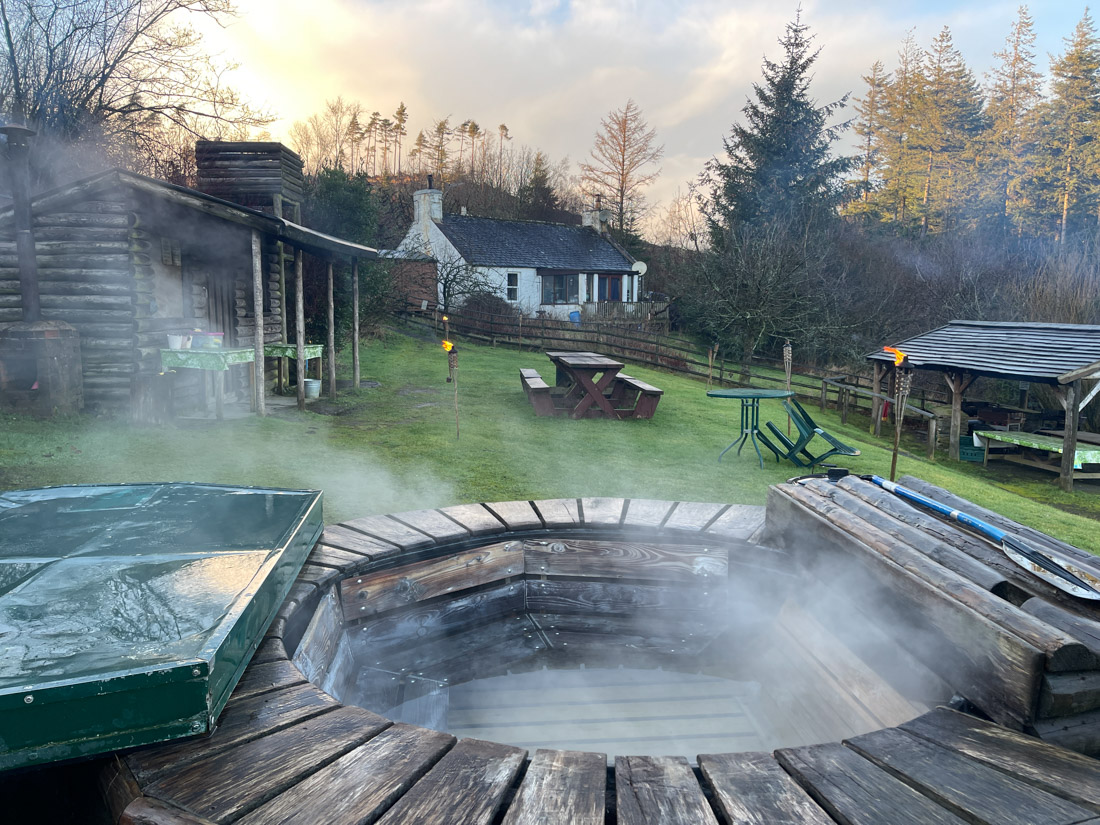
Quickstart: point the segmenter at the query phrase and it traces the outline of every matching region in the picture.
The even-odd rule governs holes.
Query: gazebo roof
[[[1100,325],[967,321],[955,320],[946,325],[892,345],[908,356],[908,364],[914,368],[967,372],[971,374],[1052,384],[1062,384],[1082,378],[1100,378]],[[867,354],[867,360],[893,362],[893,355],[881,350]]]

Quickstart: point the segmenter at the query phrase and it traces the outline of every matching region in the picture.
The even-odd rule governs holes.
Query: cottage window
[[[518,301],[518,287],[519,273],[509,272],[507,275],[507,289],[506,294],[507,300],[513,302]]]
[[[578,303],[578,277],[575,273],[570,275],[542,275],[542,304],[551,304]]]

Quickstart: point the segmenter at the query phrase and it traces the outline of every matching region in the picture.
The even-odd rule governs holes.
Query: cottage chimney
[[[443,220],[443,192],[437,189],[429,188],[414,192],[414,222],[424,225],[428,220],[439,221]]]
[[[603,236],[608,236],[610,228],[610,211],[601,208],[601,196],[597,194],[595,209],[582,211],[582,226],[590,227]]]

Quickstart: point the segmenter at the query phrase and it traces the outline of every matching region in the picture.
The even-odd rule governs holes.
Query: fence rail
[[[449,324],[453,333],[481,342],[540,350],[563,349],[590,349],[617,355],[638,363],[710,381],[720,386],[747,385],[785,387],[786,381],[782,361],[755,355],[748,364],[719,355],[711,359],[708,351],[693,340],[661,330],[646,329],[642,326],[587,321],[578,326],[570,321],[507,315],[456,312],[449,315]],[[852,411],[872,416],[875,398],[892,402],[892,396],[871,390],[872,378],[855,373],[839,374],[807,365],[797,365],[791,376],[791,388],[798,396],[817,400],[822,409],[830,405],[839,411],[844,424]],[[905,411],[927,421],[930,458],[934,455],[938,431],[937,416],[926,409],[928,403],[949,404],[946,393],[915,387]],[[441,315],[430,311],[403,313],[405,323],[438,332],[442,331]]]

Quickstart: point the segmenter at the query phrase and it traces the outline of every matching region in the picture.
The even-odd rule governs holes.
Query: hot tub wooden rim
[[[469,739],[458,742],[444,734],[398,725],[361,709],[346,708],[304,679],[287,654],[298,642],[287,631],[311,614],[333,582],[359,568],[355,559],[340,567],[320,560],[329,544],[323,535],[261,644],[233,697],[242,702],[284,695],[287,677],[306,692],[316,691],[323,705],[315,715],[267,719],[252,739],[248,732],[230,747],[220,748],[216,733],[197,747],[194,741],[147,748],[117,757],[103,778],[112,802],[112,821],[135,823],[273,822],[292,812],[305,822],[319,810],[334,812],[336,788],[309,778],[332,770],[386,737],[435,742],[405,774],[400,792],[382,806],[381,822],[450,822],[461,809],[474,822],[490,823],[506,807],[505,825],[527,822],[603,822],[603,783],[589,783],[602,808],[588,820],[575,808],[563,809],[566,795],[536,792],[555,765],[542,751],[525,764],[523,750]],[[715,822],[714,809],[732,818],[743,804],[758,811],[796,811],[801,822],[838,822],[804,791],[803,786],[842,814],[838,798],[859,805],[836,783],[854,771],[880,789],[876,805],[926,811],[930,822],[952,822],[959,801],[943,797],[923,749],[953,764],[943,775],[943,787],[962,765],[980,786],[978,795],[994,800],[1008,781],[1017,795],[1016,810],[998,815],[1008,825],[1033,822],[1034,809],[1060,805],[1100,820],[1100,762],[951,711],[938,709],[896,728],[887,728],[849,742],[779,750],[772,754],[723,754],[702,758],[700,775],[679,758],[620,757],[616,762],[618,822],[641,822],[647,805],[662,804],[674,812],[670,821]],[[546,526],[512,532],[520,536],[585,528],[584,522]],[[283,746],[282,759],[263,762],[258,745]],[[688,503],[709,514],[694,534],[699,536],[724,513]],[[289,733],[298,736],[307,758],[292,758]],[[482,507],[493,513],[518,509],[499,503],[441,510]],[[502,520],[502,530],[476,534],[479,539],[496,540],[510,530]],[[379,557],[401,557],[401,544],[390,542]],[[373,787],[358,776],[355,793],[371,795]],[[405,543],[413,550],[428,547],[412,532]],[[285,675],[267,685],[256,675],[277,671]],[[329,723],[315,743],[303,729],[321,727]],[[162,761],[159,773],[142,770],[154,757]],[[584,795],[569,798],[569,804],[584,805]],[[513,788],[527,763],[524,782]],[[448,543],[431,539],[431,544],[444,549]],[[471,771],[490,780],[474,782]]]

